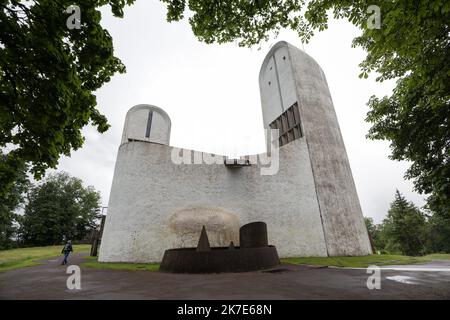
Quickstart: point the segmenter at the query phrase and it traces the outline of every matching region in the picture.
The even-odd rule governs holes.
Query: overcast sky
[[[108,117],[111,128],[106,134],[98,134],[94,128],[85,128],[86,141],[83,148],[61,159],[58,169],[80,178],[88,185],[92,185],[101,192],[103,205],[107,206],[117,152],[127,110],[138,104],[152,104],[163,108],[169,115],[172,121],[171,145],[207,152],[228,155],[251,154],[264,152],[263,126],[258,83],[258,77],[261,64],[271,45],[280,40],[285,40],[298,47],[302,48],[320,64],[326,75],[343,136],[364,215],[372,217],[379,223],[385,215],[397,188],[419,206],[423,205],[423,196],[412,192],[412,183],[402,178],[409,164],[389,160],[389,143],[365,139],[369,125],[363,121],[368,110],[366,103],[371,95],[381,96],[389,94],[395,83],[376,83],[373,76],[365,80],[357,78],[360,71],[358,65],[365,57],[364,50],[351,47],[351,41],[360,32],[346,21],[331,21],[328,30],[317,34],[310,43],[303,46],[296,34],[290,31],[282,32],[277,38],[261,45],[261,49],[240,48],[234,43],[223,45],[208,45],[200,43],[193,35],[187,21],[167,24],[165,6],[159,1],[138,0],[134,5],[126,9],[124,19],[114,18],[105,8],[102,25],[108,29],[114,40],[115,53],[127,67],[127,74],[116,76],[97,93],[98,109]]]

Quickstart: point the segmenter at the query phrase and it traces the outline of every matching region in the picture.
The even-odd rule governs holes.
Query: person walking
[[[64,258],[62,262],[62,265],[66,265],[68,263],[67,259],[71,251],[72,252],[73,250],[71,240],[68,240],[66,244],[64,246],[61,253],[64,254]]]

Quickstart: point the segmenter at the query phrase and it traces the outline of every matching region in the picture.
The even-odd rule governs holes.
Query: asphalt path
[[[0,299],[179,299],[293,299],[450,299],[450,261],[434,261],[430,263],[417,265],[381,267],[379,289],[368,289],[367,283],[369,277],[375,275],[366,269],[324,268],[283,264],[272,270],[254,272],[196,275],[143,271],[101,270],[81,266],[80,289],[69,289],[66,282],[71,274],[67,274],[67,266],[60,266],[61,256],[42,261],[42,265],[0,273]],[[70,265],[81,265],[84,254],[76,254],[70,257]]]

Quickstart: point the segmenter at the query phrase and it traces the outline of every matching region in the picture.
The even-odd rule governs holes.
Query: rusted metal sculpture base
[[[202,229],[197,248],[182,248],[166,250],[159,270],[164,272],[185,273],[211,273],[234,272],[242,272],[262,270],[271,268],[276,266],[280,263],[276,247],[267,245],[267,228],[265,222],[255,222],[243,226],[240,231],[240,237],[241,247],[237,247],[231,242],[229,247],[222,247],[210,248],[205,226]]]
[[[196,251],[196,248],[186,248],[165,250],[163,260],[160,266],[160,270],[165,272],[186,273],[211,273],[255,271],[259,270],[268,269],[276,266],[280,263],[276,248],[273,246],[258,248],[243,248],[235,247],[235,249],[230,249],[227,247],[219,247],[213,248],[209,251]]]

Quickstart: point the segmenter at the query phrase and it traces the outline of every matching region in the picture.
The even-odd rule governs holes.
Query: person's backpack
[[[72,245],[70,244],[65,244],[63,248],[62,253],[64,253],[72,251]]]

